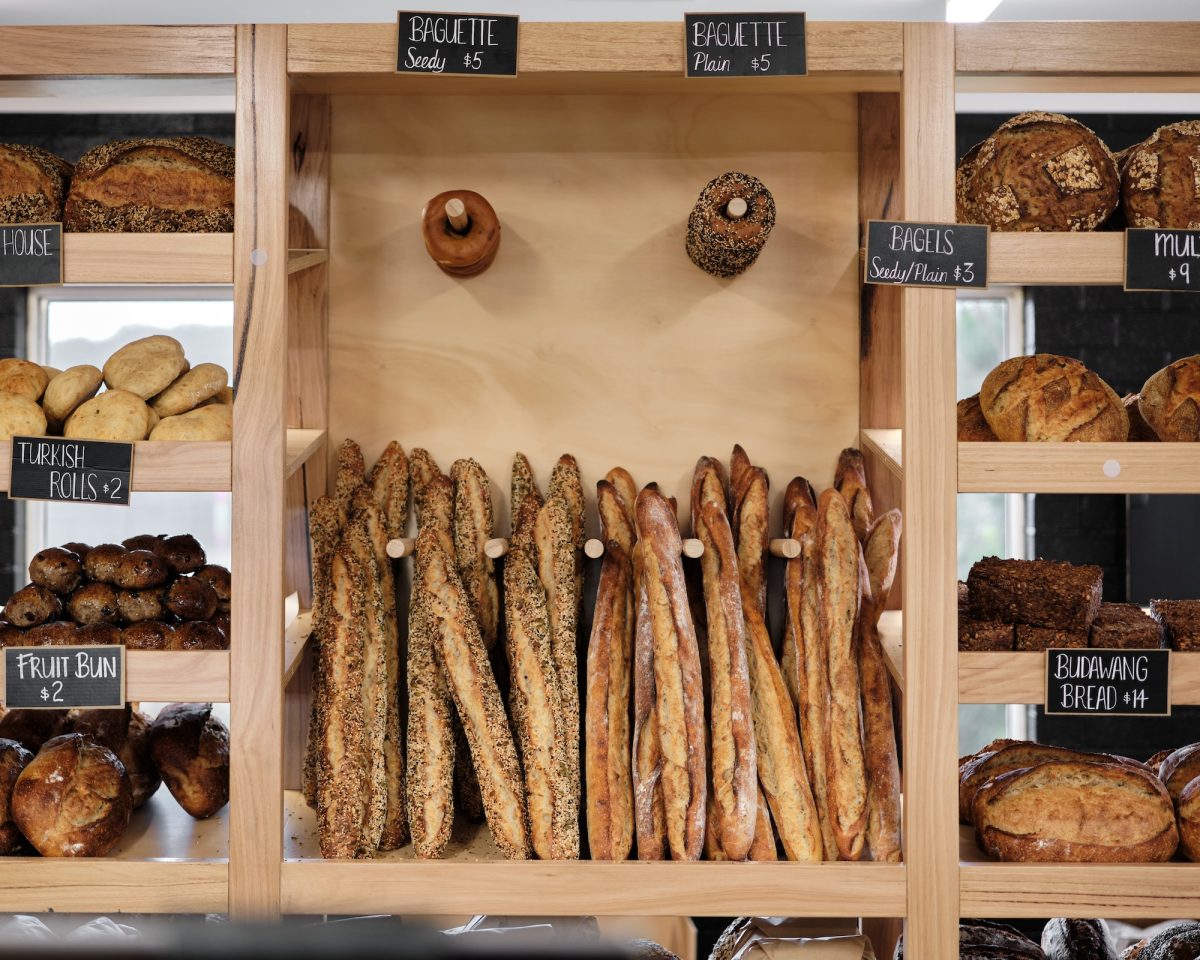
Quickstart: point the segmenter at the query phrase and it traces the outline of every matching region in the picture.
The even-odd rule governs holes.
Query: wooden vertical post
[[[952,290],[907,287],[901,295],[904,396],[903,450],[905,531],[902,552],[908,576],[904,584],[905,672],[905,847],[908,888],[907,957],[942,958],[957,956],[959,912],[956,773],[957,741],[956,573],[955,296]],[[948,222],[954,221],[954,27],[935,23],[905,24],[901,106],[902,209],[905,219]]]
[[[235,580],[231,644],[231,777],[229,907],[232,916],[243,919],[276,917],[279,913],[283,830],[282,755],[283,599],[283,481],[285,450],[285,385],[287,265],[287,116],[286,25],[241,25],[236,29],[236,186],[234,256],[235,325],[233,479],[233,565]]]

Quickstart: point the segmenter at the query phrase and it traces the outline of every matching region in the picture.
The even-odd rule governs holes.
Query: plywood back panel
[[[769,471],[776,496],[797,472],[821,486],[830,483],[837,452],[856,439],[858,423],[857,103],[853,95],[716,97],[684,97],[334,97],[332,110],[330,452],[348,435],[362,443],[369,464],[389,439],[429,449],[446,470],[456,457],[474,456],[506,494],[513,451],[527,452],[543,485],[559,452],[576,453],[589,489],[615,463],[629,467],[639,484],[655,480],[685,505],[692,466],[702,453],[726,457],[736,441]],[[776,227],[758,262],[740,278],[717,280],[694,267],[684,252],[685,219],[707,180],[732,168],[755,174],[772,190],[779,210]],[[502,222],[501,250],[488,272],[465,280],[443,275],[425,253],[418,217],[427,198],[456,187],[474,189],[490,199]],[[497,526],[507,532],[507,496],[497,498]]]

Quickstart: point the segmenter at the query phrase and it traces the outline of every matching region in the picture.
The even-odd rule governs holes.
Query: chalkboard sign
[[[685,74],[689,77],[754,76],[802,76],[807,75],[805,13],[744,13],[740,14],[685,14]]]
[[[133,445],[128,443],[45,437],[14,436],[11,441],[11,467],[9,498],[120,505],[128,505],[132,473]]]
[[[37,224],[0,224],[0,286],[19,286],[57,284],[63,283],[62,246],[62,223],[41,223]]]
[[[988,230],[987,226],[975,225],[872,220],[868,222],[868,230],[865,265],[865,282],[873,284],[948,287],[987,287]]]
[[[125,649],[123,645],[98,646],[7,647],[4,651],[4,701],[7,708],[34,708],[57,709],[84,708],[119,708],[125,705]]]
[[[453,14],[429,12],[399,12],[398,20],[397,72],[404,73],[517,76],[519,28],[519,16]]]
[[[1151,228],[1132,228],[1125,231],[1125,290],[1130,291],[1200,291],[1200,230],[1167,230]]]
[[[1166,716],[1171,712],[1169,692],[1170,651],[1163,649],[1051,649],[1046,651],[1046,687],[1045,714],[1052,715]]]

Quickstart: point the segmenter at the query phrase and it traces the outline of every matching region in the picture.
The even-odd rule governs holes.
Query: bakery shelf
[[[323,249],[288,249],[288,274],[290,275],[320,264],[327,262],[328,258],[328,251]]]
[[[70,284],[228,284],[233,283],[233,235],[229,233],[136,234],[132,233],[65,233],[63,239],[63,262],[64,282]]]
[[[1045,654],[1041,652],[959,652],[959,698],[962,703],[1003,703],[1026,704],[1043,703],[1045,698]],[[1200,653],[1175,653],[1171,657],[1171,701],[1173,705],[1200,704]]]
[[[131,650],[126,653],[127,700],[134,701],[229,702],[230,685],[230,654],[226,651],[171,651]]]
[[[289,477],[302,467],[308,460],[324,448],[326,440],[326,430],[290,428],[287,430],[286,449],[285,478]]]
[[[74,25],[69,27],[55,26],[5,26],[0,29],[0,76],[78,76],[83,78],[135,75],[155,76],[174,75],[232,75],[234,71],[234,27],[227,25],[156,26],[150,25]]]
[[[880,463],[898,480],[903,480],[902,439],[902,429],[876,429],[872,428],[860,430],[860,443],[865,450],[873,453]]]
[[[314,814],[297,791],[285,792],[285,857],[282,880],[282,904],[284,914],[383,912],[423,914],[466,913],[528,914],[532,903],[553,914],[726,916],[754,912],[793,916],[902,916],[906,913],[904,864],[713,863],[562,861],[505,861],[491,843],[486,826],[458,825],[445,860],[415,861],[410,847],[366,861],[319,860]]]
[[[231,444],[227,441],[144,441],[134,444],[132,491],[137,492],[203,492],[231,490]],[[8,492],[11,464],[10,441],[0,441],[0,492]]]
[[[1043,285],[1121,285],[1124,281],[1124,232],[1056,233],[1021,232],[1017,233],[992,232],[989,239],[988,264],[988,284]]]
[[[310,639],[312,631],[311,616],[311,611],[304,611],[298,615],[286,629],[284,641],[284,664],[283,683],[285,687],[289,684],[296,672],[303,658],[304,651]]]
[[[1082,917],[1105,916],[1132,916],[1150,918],[1174,918],[1200,915],[1200,864],[1180,862],[1157,864],[1087,863],[1001,863],[986,858],[975,842],[973,828],[960,825],[960,916],[989,918],[1067,916]]]
[[[889,610],[882,614],[879,626],[880,638],[887,667],[899,690],[903,693],[904,687],[903,629],[903,616],[901,611]]]
[[[958,490],[964,493],[1004,492],[1017,493],[1200,493],[1200,444],[1179,443],[1009,443],[965,442],[958,444]]]
[[[110,912],[115,909],[129,913],[148,912],[190,913],[225,912],[228,906],[228,806],[208,820],[196,821],[183,811],[163,785],[144,806],[133,814],[126,835],[112,853],[102,858],[68,858],[10,857],[4,862],[4,883],[0,885],[0,912]]]

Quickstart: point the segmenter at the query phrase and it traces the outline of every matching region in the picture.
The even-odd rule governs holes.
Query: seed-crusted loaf
[[[1147,380],[1139,395],[1138,410],[1158,439],[1173,442],[1200,442],[1200,354],[1179,359],[1157,372]]]
[[[1200,229],[1200,121],[1190,120],[1161,127],[1145,140],[1123,152],[1121,159],[1121,204],[1129,227],[1180,229]]]
[[[968,577],[969,602],[972,618],[980,620],[990,620],[1085,632],[1089,629],[1100,607],[1102,591],[1102,569],[1094,565],[1079,566],[1060,561],[1003,559],[988,557],[974,563]]]
[[[983,414],[996,437],[1003,441],[1127,441],[1129,434],[1129,419],[1122,401],[1106,382],[1076,359],[1049,354],[1038,354],[1005,360],[990,372],[981,386],[980,401]]]
[[[1151,615],[1163,626],[1167,644],[1172,649],[1179,651],[1200,651],[1200,600],[1191,599],[1187,600],[1151,600],[1150,609]]]
[[[1024,652],[1039,651],[1056,648],[1087,648],[1090,634],[1087,629],[1081,631],[1037,626],[1026,624],[1016,624],[1015,629],[1015,650]]]
[[[79,232],[231,232],[233,228],[234,148],[202,136],[113,141],[86,152],[76,165],[64,211],[65,230]]]
[[[1163,640],[1162,626],[1135,604],[1102,603],[1090,629],[1089,646],[1096,648],[1152,649],[1161,647]]]
[[[986,224],[998,231],[1093,231],[1107,220],[1117,206],[1120,180],[1114,156],[1094,132],[1077,121],[1058,114],[1033,112],[1018,114],[1001,125],[990,137],[973,147],[958,164],[956,183],[957,221]]]
[[[72,165],[49,152],[37,147],[19,144],[0,144],[0,223],[23,223],[56,222],[62,220],[64,201],[72,171]]]
[[[1179,837],[1172,804],[1165,788],[1153,774],[1133,766],[1066,760],[1052,761],[1000,775],[977,789],[972,807],[978,842],[984,851],[1005,861],[1040,862],[1164,862],[1175,853]]]
[[[1042,932],[1041,945],[1047,960],[1116,960],[1114,945],[1106,923],[1099,919],[1054,918],[1049,921]]]
[[[970,397],[958,401],[956,410],[957,418],[957,440],[965,442],[985,442],[996,441],[997,437],[985,418],[981,407],[979,393]]]

